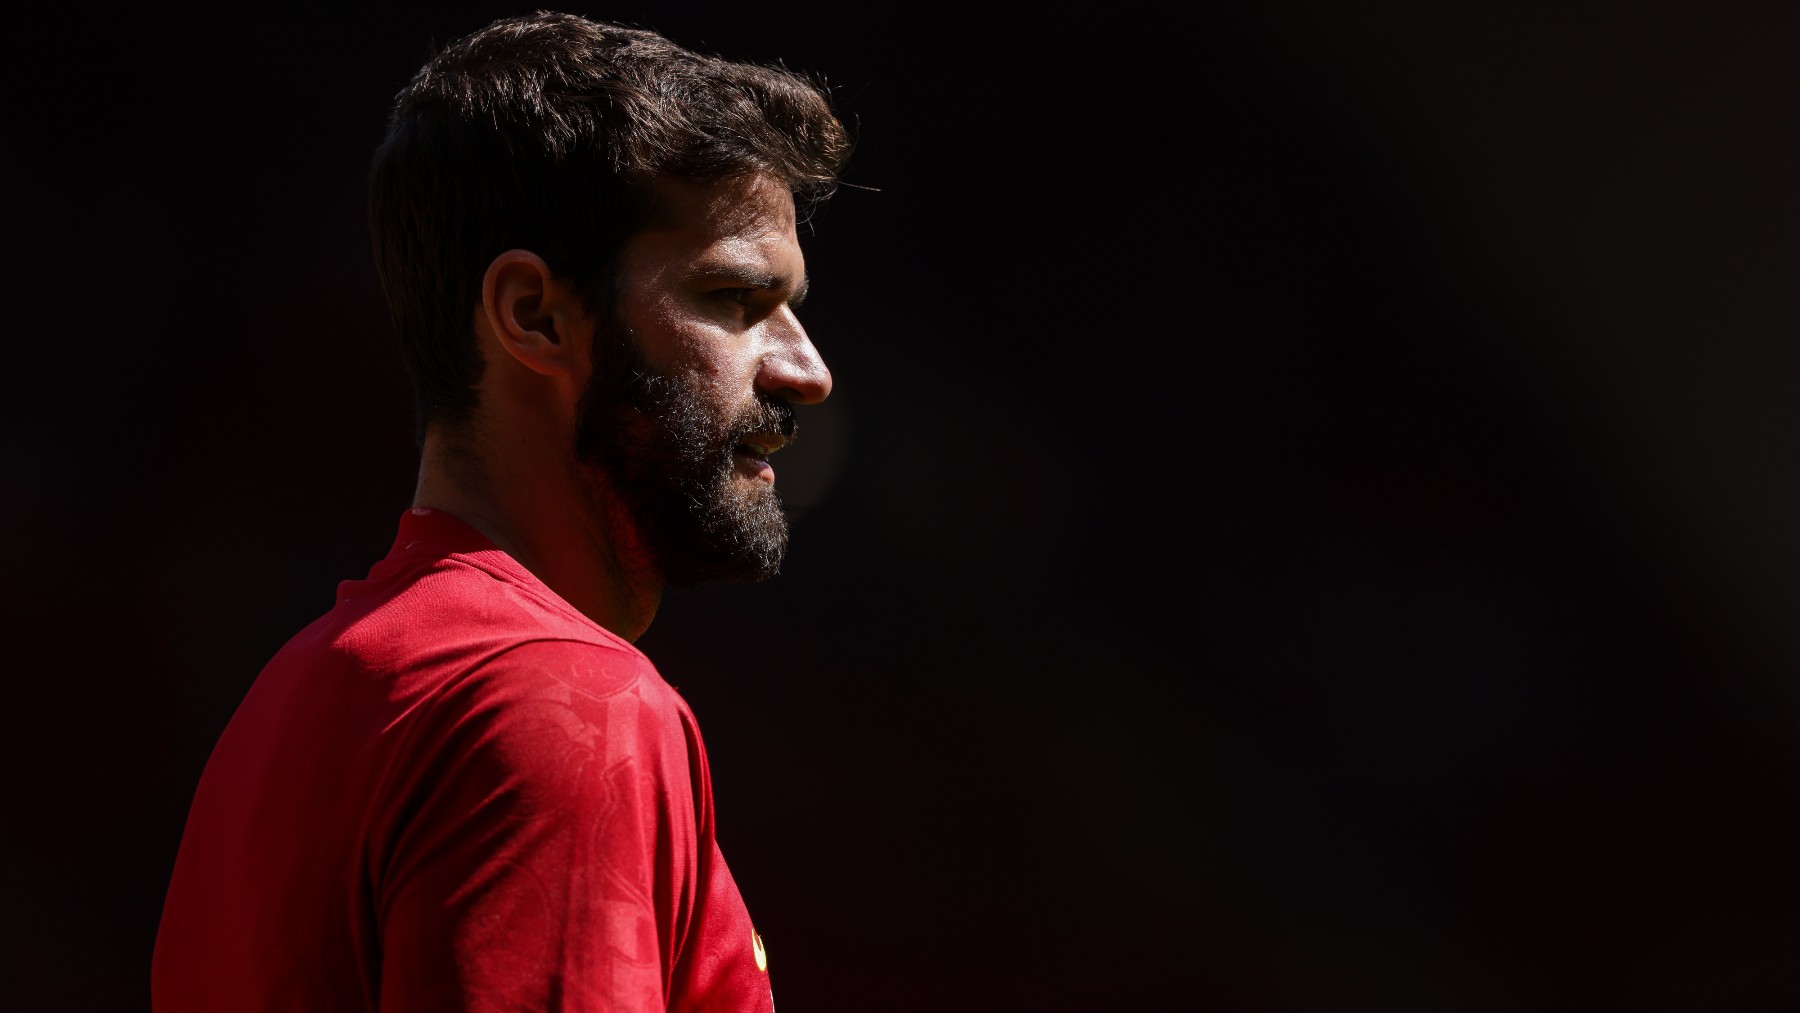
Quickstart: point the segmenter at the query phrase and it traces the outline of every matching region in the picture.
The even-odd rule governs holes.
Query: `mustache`
[[[792,444],[797,438],[798,429],[795,410],[789,402],[764,393],[759,392],[754,403],[733,419],[729,429],[731,443],[735,445],[740,439],[756,433],[776,433]]]

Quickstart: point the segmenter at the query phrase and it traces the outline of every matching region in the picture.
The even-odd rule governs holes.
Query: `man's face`
[[[578,458],[622,504],[660,578],[673,587],[715,580],[761,579],[776,572],[786,547],[787,527],[767,457],[795,436],[792,403],[816,404],[830,392],[830,375],[792,312],[807,290],[804,263],[797,240],[794,204],[784,185],[759,176],[705,187],[674,180],[656,182],[660,211],[653,223],[630,240],[623,253],[613,305],[594,326],[592,375],[583,399],[576,437]]]

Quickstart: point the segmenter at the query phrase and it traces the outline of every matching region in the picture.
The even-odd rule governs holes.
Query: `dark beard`
[[[787,545],[788,524],[774,486],[758,482],[748,486],[735,478],[734,448],[752,432],[778,432],[792,440],[796,428],[790,404],[758,392],[755,401],[725,417],[691,373],[652,374],[628,329],[617,323],[595,336],[595,369],[580,406],[575,448],[582,464],[600,468],[629,514],[660,578],[669,587],[686,587],[709,582],[762,580],[777,573]]]

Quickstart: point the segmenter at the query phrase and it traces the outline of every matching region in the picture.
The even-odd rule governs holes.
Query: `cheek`
[[[629,300],[619,317],[629,330],[630,338],[638,347],[647,365],[658,372],[670,372],[682,369],[695,358],[702,345],[697,322],[690,311],[672,297],[664,296],[656,299]]]
[[[683,373],[702,378],[707,383],[721,382],[716,379],[730,375],[734,367],[729,353],[734,343],[741,343],[744,339],[709,322],[671,311],[658,314],[653,324],[637,332],[647,363],[653,368],[666,373]]]
[[[690,389],[694,390],[709,406],[713,415],[724,418],[736,415],[746,398],[745,390],[727,374],[716,370],[699,369],[689,374]]]
[[[674,369],[684,374],[693,388],[703,392],[717,404],[735,404],[753,397],[758,364],[756,357],[749,353],[745,336],[715,331],[691,336],[676,349],[679,359]]]
[[[643,304],[628,319],[634,337],[650,370],[666,375],[682,375],[689,381],[690,389],[703,391],[718,403],[733,404],[753,398],[761,351],[753,334],[733,330],[708,319],[675,297],[666,297]]]

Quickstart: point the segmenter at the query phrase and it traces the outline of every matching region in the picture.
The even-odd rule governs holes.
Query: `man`
[[[342,583],[333,609],[287,644],[258,678],[213,752],[194,801],[157,936],[152,988],[158,1010],[771,1010],[765,951],[715,842],[706,756],[691,712],[634,647],[668,586],[772,575],[785,549],[786,527],[767,458],[795,436],[794,407],[826,398],[831,378],[793,313],[808,288],[796,233],[797,207],[825,197],[849,147],[822,94],[795,75],[693,55],[650,33],[543,14],[498,22],[445,48],[402,90],[372,172],[370,208],[378,264],[419,398],[423,456],[417,493],[389,555],[362,580]]]

